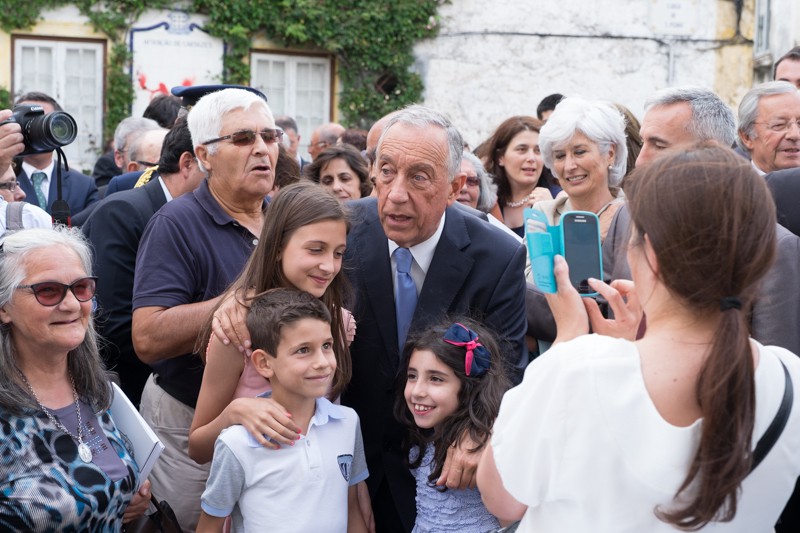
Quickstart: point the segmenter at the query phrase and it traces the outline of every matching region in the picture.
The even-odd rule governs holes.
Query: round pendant
[[[89,447],[86,443],[80,443],[78,446],[78,452],[81,460],[87,463],[91,462],[93,456],[91,451]]]

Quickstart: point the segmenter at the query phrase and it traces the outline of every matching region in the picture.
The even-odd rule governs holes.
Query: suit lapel
[[[161,185],[158,179],[150,179],[152,180],[142,187],[147,191],[147,193],[152,211],[151,215],[158,211],[161,207],[167,203],[166,197],[164,193]]]
[[[415,331],[428,326],[441,319],[443,314],[447,313],[473,267],[474,259],[462,251],[471,242],[462,216],[455,208],[448,208],[444,228],[426,276],[411,326],[411,330]]]

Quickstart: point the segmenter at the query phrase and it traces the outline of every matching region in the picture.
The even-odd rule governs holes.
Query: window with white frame
[[[331,61],[329,57],[319,56],[293,55],[262,52],[252,52],[251,57],[251,85],[263,91],[267,96],[270,108],[275,116],[288,115],[294,118],[297,123],[302,139],[301,151],[306,151],[313,129],[331,120]]]
[[[105,54],[105,44],[101,41],[64,40],[25,38],[14,38],[13,88],[15,97],[31,91],[43,92],[53,97],[77,122],[78,134],[76,141],[63,148],[71,168],[90,171],[102,148],[103,94]]]
[[[770,52],[770,0],[756,0],[756,29],[754,53],[756,55]]]

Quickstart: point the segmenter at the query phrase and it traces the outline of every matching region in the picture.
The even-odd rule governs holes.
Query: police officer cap
[[[259,90],[251,87],[236,85],[221,84],[219,85],[181,86],[174,87],[170,90],[173,95],[182,99],[182,106],[186,108],[190,108],[196,104],[199,99],[208,94],[225,89],[233,88],[246,90],[255,94],[267,102],[267,96]]]

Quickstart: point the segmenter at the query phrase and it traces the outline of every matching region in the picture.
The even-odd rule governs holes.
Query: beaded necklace
[[[53,415],[42,403],[24,374],[18,367],[17,370],[42,411],[44,412],[52,424],[78,442],[78,453],[82,461],[86,463],[91,462],[93,456],[90,448],[84,439],[83,432],[83,427],[79,400],[73,377],[69,374],[76,411],[78,426],[78,434],[77,436],[72,433],[58,420]]]

